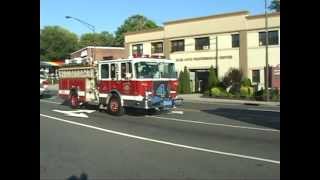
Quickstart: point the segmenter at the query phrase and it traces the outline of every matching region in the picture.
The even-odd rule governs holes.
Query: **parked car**
[[[47,92],[48,90],[48,82],[46,74],[44,72],[40,71],[40,97],[44,95],[43,94]]]

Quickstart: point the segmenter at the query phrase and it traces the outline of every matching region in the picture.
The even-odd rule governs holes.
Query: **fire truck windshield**
[[[177,76],[177,74],[175,70],[175,66],[174,63],[153,62],[136,62],[135,65],[136,78],[140,79],[153,78],[153,79],[160,78],[176,78]]]

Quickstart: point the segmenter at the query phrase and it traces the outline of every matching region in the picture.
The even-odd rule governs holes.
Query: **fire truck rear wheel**
[[[121,105],[121,102],[119,97],[115,95],[113,95],[110,99],[109,103],[108,104],[108,111],[110,114],[119,116],[124,114],[124,109]]]
[[[78,98],[77,96],[71,96],[70,99],[70,105],[72,109],[74,109],[78,108],[79,105]]]

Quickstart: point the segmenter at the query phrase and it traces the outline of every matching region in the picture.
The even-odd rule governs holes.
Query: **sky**
[[[40,0],[40,27],[56,25],[63,27],[75,33],[79,36],[84,33],[92,32],[86,26],[72,19],[66,19],[65,16],[71,16],[82,20],[96,27],[96,32],[107,31],[113,34],[122,23],[129,17],[136,14],[141,14],[154,21],[157,25],[162,26],[164,22],[170,21],[211,15],[239,11],[249,11],[251,15],[260,14],[264,13],[264,0],[157,0],[78,0]],[[269,4],[272,0],[268,0]]]

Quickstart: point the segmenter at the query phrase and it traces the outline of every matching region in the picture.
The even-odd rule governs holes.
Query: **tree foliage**
[[[51,61],[55,59],[64,59],[68,57],[70,53],[78,49],[78,38],[76,34],[69,31],[68,30],[58,26],[47,26],[40,30],[40,60],[47,61]]]
[[[183,72],[184,76],[184,87],[183,92],[185,93],[189,93],[191,92],[190,85],[190,75],[188,70],[186,66],[184,68],[184,74]]]
[[[120,46],[124,46],[124,33],[129,32],[139,31],[143,30],[156,28],[158,27],[154,21],[150,20],[144,16],[137,14],[139,15],[135,15],[131,16],[125,20],[123,24],[119,27],[115,33],[116,39],[116,44],[114,45]]]
[[[83,34],[80,38],[79,44],[80,48],[86,47],[89,46],[114,46],[115,42],[115,38],[114,38],[113,34],[110,33],[106,31],[104,31],[100,33],[87,33]]]
[[[208,84],[208,90],[209,90],[213,87],[214,87],[218,86],[219,82],[218,78],[217,77],[216,72],[213,67],[212,65],[209,69]]]
[[[178,78],[179,83],[178,88],[178,92],[182,94],[183,93],[183,89],[184,83],[183,84],[184,79],[184,76],[183,71],[180,71],[179,76],[179,80]]]
[[[184,71],[180,71],[179,76],[179,85],[178,89],[179,93],[183,94],[187,93],[191,93],[190,80],[190,75],[188,70],[187,67],[184,67]]]
[[[222,83],[225,88],[232,86],[230,90],[233,93],[239,93],[240,91],[241,82],[243,78],[243,73],[239,70],[234,68],[230,68],[229,70],[224,77]]]
[[[277,12],[280,12],[280,0],[272,0],[272,1],[269,7],[270,10],[273,10]]]

